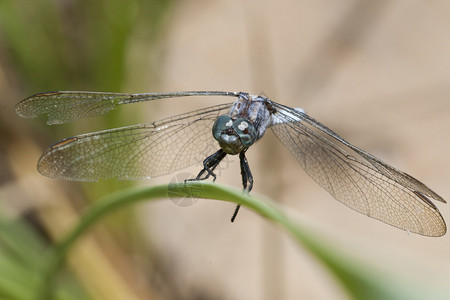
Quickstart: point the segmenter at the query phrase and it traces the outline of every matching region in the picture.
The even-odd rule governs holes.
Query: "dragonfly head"
[[[235,155],[239,153],[246,148],[250,147],[254,143],[256,139],[256,131],[252,123],[246,119],[242,118],[239,118],[235,120],[228,116],[224,115],[219,117],[215,122],[213,126],[212,131],[214,138],[218,141],[221,148],[228,154]]]

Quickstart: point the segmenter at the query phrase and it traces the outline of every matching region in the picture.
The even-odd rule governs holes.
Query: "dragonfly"
[[[426,236],[443,236],[446,232],[446,223],[432,200],[447,203],[444,199],[418,180],[346,141],[336,133],[298,108],[292,108],[271,100],[264,96],[240,92],[210,91],[195,91],[164,93],[141,93],[137,94],[76,91],[59,91],[36,94],[21,101],[16,106],[16,111],[21,117],[30,118],[46,113],[48,124],[60,124],[88,117],[101,116],[122,105],[161,99],[194,96],[220,96],[233,97],[234,101],[199,109],[153,122],[99,131],[66,138],[49,147],[38,160],[37,169],[43,175],[51,178],[74,181],[97,181],[101,179],[115,178],[123,180],[145,179],[168,174],[202,161],[204,167],[193,180],[216,179],[215,169],[227,155],[239,155],[243,191],[249,193],[253,186],[253,178],[246,155],[247,150],[256,142],[261,139],[269,128],[310,176],[333,197],[347,206],[370,217],[406,231]],[[237,205],[231,221],[236,218],[240,205]]]

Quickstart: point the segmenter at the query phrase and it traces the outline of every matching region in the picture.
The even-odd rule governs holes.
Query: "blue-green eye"
[[[222,116],[221,116],[215,121],[213,125],[212,130],[213,135],[216,140],[219,140],[220,136],[221,136],[222,132],[232,127],[233,123],[232,119],[228,116],[224,115]]]
[[[238,135],[244,147],[247,148],[251,146],[254,142],[256,138],[256,131],[252,123],[251,124],[248,120],[241,118],[236,120],[233,124],[233,128]]]

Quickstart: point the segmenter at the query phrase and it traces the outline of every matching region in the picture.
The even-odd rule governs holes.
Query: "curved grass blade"
[[[76,225],[61,241],[55,248],[52,262],[47,269],[38,299],[49,299],[51,295],[53,280],[55,274],[63,262],[66,256],[79,237],[87,231],[109,213],[121,208],[141,201],[158,199],[172,196],[204,198],[234,202],[251,209],[262,216],[282,226],[286,231],[292,235],[297,242],[307,249],[333,273],[353,299],[421,299],[424,293],[419,286],[413,288],[410,284],[394,279],[387,282],[386,278],[393,277],[388,274],[374,270],[362,262],[356,261],[353,256],[340,252],[324,238],[319,238],[317,233],[300,226],[283,214],[273,203],[256,199],[239,191],[208,182],[187,182],[141,188],[133,188],[114,193],[93,204]]]

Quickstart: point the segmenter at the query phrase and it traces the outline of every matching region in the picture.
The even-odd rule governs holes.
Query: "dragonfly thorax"
[[[255,142],[256,138],[256,131],[252,123],[246,119],[242,118],[239,118],[235,120],[228,116],[225,115],[218,118],[215,122],[213,126],[212,131],[214,138],[218,141],[221,148],[224,151],[228,154],[234,155],[239,154],[243,150],[251,146]]]

